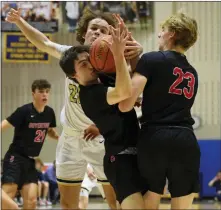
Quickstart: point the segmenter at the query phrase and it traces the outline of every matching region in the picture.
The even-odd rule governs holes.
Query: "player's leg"
[[[23,185],[23,186],[21,190],[21,194],[23,198],[23,203],[24,201],[23,208],[26,209],[35,209],[37,205],[37,201],[38,187],[36,183],[30,183]]]
[[[80,193],[79,204],[79,208],[82,209],[87,209],[89,201],[89,193],[88,189],[84,188],[81,187]]]
[[[138,162],[139,170],[146,183],[148,187],[148,192],[144,195],[145,207],[147,209],[159,209],[160,201],[164,191],[164,187],[166,183],[166,173],[168,165],[168,157],[167,153],[168,149],[167,134],[165,130],[160,128],[153,127],[149,127],[148,130],[142,130],[140,137],[138,141]]]
[[[2,184],[2,188],[7,195],[11,198],[14,199],[16,195],[18,188],[20,184],[22,168],[21,167],[22,158],[18,155],[7,152],[4,158],[3,165]]]
[[[78,202],[79,204],[79,196],[81,187],[81,183],[76,184],[75,186],[71,185],[64,185],[64,183],[59,183],[58,186],[59,186],[60,196],[61,208],[64,209],[79,209]]]
[[[98,137],[91,141],[87,141],[87,143],[83,138],[82,140],[83,154],[86,161],[92,166],[97,177],[98,182],[100,182],[102,184],[107,203],[111,209],[117,209],[116,195],[115,192],[112,187],[107,180],[106,176],[104,172],[103,161],[105,153],[104,142],[104,141],[103,137]]]
[[[92,190],[96,185],[97,183],[97,178],[93,179],[88,176],[88,173],[85,173],[84,179],[82,183],[81,188],[79,203],[79,208],[82,209],[87,209],[89,200],[89,195]]]
[[[191,193],[191,194],[184,196],[173,198],[171,200],[171,209],[191,209],[191,206],[194,199],[195,193]]]
[[[40,181],[38,181],[38,196],[37,201],[38,199],[38,205],[43,205],[41,198],[42,198],[42,187],[43,189],[42,182]]]
[[[52,203],[48,201],[47,198],[49,191],[49,183],[45,181],[42,182],[43,190],[43,200],[46,204],[47,205]]]
[[[105,173],[112,186],[113,186],[116,193],[117,200],[118,200],[121,206],[121,209],[144,209],[145,205],[144,204],[143,195],[140,193],[146,190],[147,191],[146,185],[145,184],[140,176],[137,164],[137,156],[135,155],[115,155],[117,156],[108,157],[110,156],[105,156],[104,161],[104,165]]]
[[[105,184],[103,180],[102,183],[102,185],[105,197],[108,204],[111,209],[118,209],[117,205],[116,194],[113,188],[110,183],[106,180],[104,181],[106,182]]]
[[[127,197],[122,201],[121,205],[121,209],[143,209],[145,208],[144,201],[143,197],[141,193],[135,193],[133,194],[132,194]]]
[[[21,194],[23,198],[23,208],[26,209],[35,209],[37,205],[38,189],[38,176],[37,171],[35,167],[35,160],[31,158],[25,158],[24,160],[24,164],[25,164],[23,173],[22,177],[22,181]]]
[[[2,187],[2,188],[7,195],[12,199],[14,199],[15,198],[18,187],[18,185],[13,183],[5,183],[7,184],[3,184]]]
[[[86,171],[87,163],[82,157],[80,145],[80,141],[78,136],[72,136],[68,135],[63,131],[58,143],[56,151],[56,171],[57,181],[60,193],[60,201],[62,209],[79,209],[78,202],[79,204],[79,198],[81,186],[82,181]]]
[[[174,128],[173,131],[173,140],[171,144],[173,147],[174,153],[170,152],[170,165],[168,173],[169,186],[169,190],[171,194],[171,209],[187,209],[191,208],[195,193],[199,193],[199,178],[200,156],[200,151],[198,143],[193,131],[186,129],[182,129]]]
[[[145,207],[147,209],[159,209],[160,202],[161,198],[162,195],[154,192],[149,191],[144,195],[143,199],[144,197]]]
[[[10,209],[14,210],[15,209],[19,209],[18,205],[3,191],[5,190],[1,190],[1,194],[2,200],[1,200],[2,208],[3,210],[6,209],[4,210]]]
[[[97,187],[99,191],[102,196],[102,197],[105,201],[106,199],[103,188],[102,184],[97,182]]]

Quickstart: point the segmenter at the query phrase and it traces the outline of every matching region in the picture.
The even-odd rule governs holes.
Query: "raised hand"
[[[115,14],[113,15],[116,20],[117,20],[118,24],[116,28],[112,28],[114,27],[110,26],[110,32],[112,39],[106,40],[105,40],[108,45],[114,56],[124,53],[125,49],[126,43],[129,37],[129,34],[127,29],[123,21],[119,15],[115,15]]]
[[[20,17],[21,9],[16,10],[12,8],[11,8],[9,12],[8,12],[5,20],[10,23],[15,23],[15,24],[20,20],[21,16]]]
[[[143,47],[130,35],[129,39],[126,44],[125,51],[124,55],[127,60],[130,60],[135,58],[139,56],[143,51]]]

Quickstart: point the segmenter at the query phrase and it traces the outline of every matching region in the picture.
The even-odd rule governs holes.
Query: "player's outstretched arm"
[[[56,46],[57,44],[51,41],[42,33],[33,27],[24,20],[20,15],[21,9],[17,10],[15,10],[11,8],[7,15],[6,20],[8,22],[16,24],[17,26],[31,43],[37,47],[38,49],[51,55],[52,56],[57,58],[60,59],[61,55],[61,53],[57,50]]]
[[[6,119],[2,121],[1,124],[1,132],[7,129],[8,128],[13,127],[13,125],[11,125]]]
[[[116,76],[115,87],[113,88],[109,88],[107,94],[107,101],[110,105],[119,103],[121,101],[131,96],[132,91],[132,87],[131,80],[126,60],[124,56],[125,47],[126,45],[126,41],[128,40],[129,36],[128,32],[124,24],[120,17],[121,16],[115,15],[115,17],[118,21],[118,26],[115,30],[112,26],[110,29],[112,37],[112,43],[108,42],[109,47],[113,54],[115,63],[116,71]]]

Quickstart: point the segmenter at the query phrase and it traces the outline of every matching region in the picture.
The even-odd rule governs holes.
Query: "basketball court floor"
[[[221,210],[221,203],[215,202],[212,200],[205,200],[203,201],[195,201],[191,209],[200,209],[198,210],[205,209],[217,209]],[[108,209],[108,207],[105,201],[102,200],[102,198],[90,198],[89,203],[88,209]],[[163,200],[160,206],[160,209],[170,209],[170,206],[169,201],[165,200]],[[39,207],[36,209],[61,209],[60,205],[55,205],[57,206]]]

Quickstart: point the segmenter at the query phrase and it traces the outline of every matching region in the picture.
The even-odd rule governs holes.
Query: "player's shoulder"
[[[141,58],[142,59],[147,60],[145,61],[150,61],[154,62],[155,61],[159,61],[163,59],[165,59],[165,58],[164,54],[160,51],[151,51],[153,52],[148,52],[143,54]]]
[[[89,94],[94,95],[98,94],[96,93],[107,89],[108,88],[103,85],[105,84],[100,83],[99,84],[95,84],[86,86],[81,86],[80,84],[80,88],[82,92],[87,92]]]
[[[45,111],[49,113],[54,113],[54,109],[51,107],[47,105],[45,107]]]
[[[33,104],[31,103],[27,103],[29,104],[25,104],[17,108],[17,110],[24,112],[30,112],[32,110]]]

